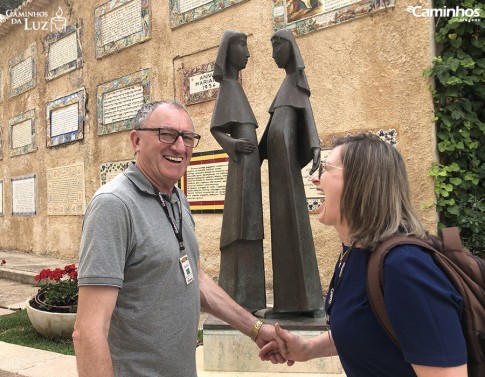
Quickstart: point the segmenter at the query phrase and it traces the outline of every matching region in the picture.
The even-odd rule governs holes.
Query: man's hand
[[[256,338],[256,343],[260,349],[268,345],[273,343],[276,337],[275,326],[268,324],[263,324]],[[263,360],[270,361],[274,364],[282,364],[288,361],[278,352],[277,346],[270,354],[268,354],[266,359]]]
[[[279,324],[275,324],[275,331],[276,335],[275,340],[264,346],[260,351],[259,356],[263,361],[270,360],[275,353],[280,354],[282,358],[286,359],[288,366],[293,365],[295,361],[306,361],[310,359],[308,353],[308,346],[307,341],[300,337],[291,333],[288,331],[281,328]]]

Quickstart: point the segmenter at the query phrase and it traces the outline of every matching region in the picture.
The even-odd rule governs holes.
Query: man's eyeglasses
[[[326,163],[327,162],[322,162],[320,165],[318,172],[318,177],[320,178],[322,175],[327,169],[327,167],[330,167],[335,168],[341,170],[344,168],[342,167],[340,167]]]
[[[181,132],[171,128],[162,127],[160,128],[144,128],[136,129],[136,131],[158,131],[158,136],[160,141],[164,143],[170,144],[174,144],[177,140],[179,136],[181,137],[183,142],[186,147],[193,148],[197,147],[198,144],[201,137],[198,133],[190,132],[185,131]]]

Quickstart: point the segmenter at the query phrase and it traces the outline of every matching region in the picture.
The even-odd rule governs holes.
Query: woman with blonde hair
[[[264,360],[273,353],[280,352],[291,364],[295,361],[304,361],[318,357],[338,355],[348,377],[467,377],[467,349],[460,321],[463,299],[428,253],[414,245],[399,245],[391,249],[384,261],[384,295],[386,310],[398,339],[400,349],[393,343],[377,320],[370,305],[367,290],[367,268],[369,257],[377,244],[397,234],[425,238],[427,234],[411,203],[409,182],[403,158],[396,148],[371,133],[336,140],[335,147],[311,181],[325,193],[325,199],[319,210],[318,221],[336,229],[342,242],[342,246],[328,293],[325,306],[331,329],[312,339],[305,340],[278,327],[276,340],[262,349],[260,355]]]

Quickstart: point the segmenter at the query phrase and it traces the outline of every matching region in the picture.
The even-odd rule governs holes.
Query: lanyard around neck
[[[183,252],[185,249],[183,238],[182,229],[182,209],[180,203],[180,198],[179,194],[176,190],[172,191],[176,194],[179,201],[177,204],[179,213],[179,224],[177,227],[175,215],[174,213],[174,218],[170,215],[166,201],[163,196],[159,191],[155,189],[156,194],[163,209],[168,219],[172,226],[173,231],[179,243],[180,252]]]
[[[334,298],[335,290],[339,285],[345,268],[351,252],[353,248],[353,242],[345,252],[341,253],[338,260],[337,267],[331,280],[329,287],[329,295],[327,307],[326,311],[328,315],[330,315],[330,311],[334,303]]]

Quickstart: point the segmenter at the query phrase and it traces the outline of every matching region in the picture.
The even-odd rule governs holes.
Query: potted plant
[[[76,316],[78,296],[77,275],[77,270],[76,265],[72,264],[64,267],[64,269],[57,268],[53,270],[49,269],[44,269],[33,278],[39,283],[40,287],[36,295],[26,301],[26,307],[28,316],[33,326],[38,333],[44,336],[53,338],[58,337],[70,338],[71,337]]]

